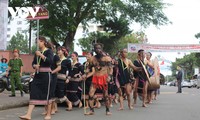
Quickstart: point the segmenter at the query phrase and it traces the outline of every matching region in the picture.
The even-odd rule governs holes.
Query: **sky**
[[[147,34],[148,42],[151,44],[199,44],[199,40],[195,38],[195,34],[199,32],[200,32],[200,13],[199,15],[200,7],[200,0],[165,0],[162,2],[166,3],[170,3],[171,5],[164,9],[164,12],[168,18],[172,23],[164,26],[160,26],[160,28],[159,29],[152,25],[146,29],[145,30],[146,36]],[[166,53],[162,52],[164,53],[153,53],[154,57],[159,55],[164,58],[171,61],[175,61],[176,58],[180,58],[186,54],[189,54],[187,53],[181,53],[179,54],[175,52],[173,53]],[[160,66],[161,68],[161,72],[165,75],[170,75],[171,73],[168,69],[170,65],[169,63],[165,63],[165,64]]]

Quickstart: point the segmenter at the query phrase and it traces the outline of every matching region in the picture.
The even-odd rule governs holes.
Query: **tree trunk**
[[[73,47],[74,49],[74,44],[73,43],[76,31],[70,31],[67,35],[65,41],[63,45],[64,46],[70,50],[68,51],[74,51]]]

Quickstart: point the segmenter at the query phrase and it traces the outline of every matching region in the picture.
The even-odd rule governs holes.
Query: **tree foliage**
[[[200,67],[200,66],[198,66],[200,64],[196,62],[200,61],[198,60],[200,59],[196,57],[196,53],[192,53],[187,55],[186,55],[182,58],[180,58],[176,59],[176,61],[172,63],[172,68],[171,66],[172,71],[172,75],[174,76],[176,75],[177,67],[178,66],[179,66],[183,69],[185,74],[185,79],[187,75],[187,79],[190,79],[194,74],[194,67]]]
[[[114,56],[120,49],[127,48],[127,44],[130,43],[138,43],[142,37],[143,37],[144,33],[134,33],[128,34],[124,36],[119,39],[112,39],[115,38],[114,34],[110,33],[103,32],[105,33],[97,32],[98,33],[91,32],[93,33],[89,33],[89,36],[84,38],[79,39],[79,44],[81,47],[83,51],[89,51],[93,50],[93,44],[95,39],[97,43],[98,42],[105,44],[104,45],[104,51],[108,52],[110,55]],[[128,55],[131,60],[136,59],[136,54],[129,53]],[[142,36],[138,36],[141,35],[143,35]]]
[[[163,25],[168,23],[168,19],[163,12],[163,9],[168,5],[159,0],[125,0],[127,1],[121,0],[39,0],[41,5],[45,5],[48,10],[50,15],[48,20],[40,20],[40,34],[50,37],[50,38],[54,44],[58,44],[58,42],[63,42],[64,46],[72,47],[74,39],[75,34],[79,24],[82,23],[86,29],[86,27],[88,22],[93,22],[103,24],[109,20],[113,20],[121,16],[125,21],[129,21],[129,23],[134,22],[140,23],[142,26],[146,27],[150,25],[151,23],[155,25]],[[9,6],[13,7],[20,6],[32,6],[32,4],[37,4],[37,0],[9,0]],[[113,25],[117,25],[115,22]]]
[[[198,33],[194,36],[198,39],[200,38],[200,33]]]
[[[12,35],[11,41],[10,39],[9,43],[7,47],[7,50],[11,50],[18,49],[20,50],[20,53],[28,53],[29,51],[28,44],[28,40],[27,36],[24,36],[18,32],[13,36]]]

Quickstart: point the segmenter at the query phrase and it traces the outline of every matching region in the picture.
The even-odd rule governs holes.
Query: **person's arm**
[[[11,69],[11,67],[9,65],[6,71],[6,77],[8,77],[9,73],[9,72]]]
[[[135,71],[140,71],[144,68],[140,67],[137,67],[133,64],[131,60],[128,60],[128,63],[131,68]]]
[[[152,68],[153,70],[154,68],[154,66],[151,61],[147,60],[146,61],[148,66]]]
[[[61,69],[61,63],[60,58],[56,55],[55,54],[55,59],[57,67],[52,71],[52,74],[58,73]]]
[[[45,51],[47,52],[44,54],[43,55],[40,51],[36,51],[36,55],[40,57],[41,57],[42,60],[46,63],[50,64],[50,66],[53,62],[53,51],[49,49]]]
[[[92,67],[92,71],[87,74],[86,77],[87,78],[88,78],[94,75],[95,71],[95,69],[96,68]]]

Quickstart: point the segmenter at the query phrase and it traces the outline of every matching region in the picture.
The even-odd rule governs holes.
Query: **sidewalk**
[[[9,96],[11,93],[11,91],[5,91],[1,93],[0,94],[0,111],[2,110],[11,109],[9,108],[14,108],[18,107],[27,106],[29,101],[29,94],[24,94],[23,98],[22,96],[21,98],[20,93],[19,91],[16,91],[16,97],[9,97]]]

